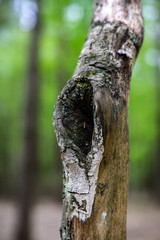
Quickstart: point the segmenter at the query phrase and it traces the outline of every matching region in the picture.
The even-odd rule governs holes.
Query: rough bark
[[[143,40],[143,22],[141,10],[141,1],[137,0],[96,0],[94,13],[89,33],[79,58],[77,66],[73,77],[67,84],[58,98],[54,113],[54,124],[59,146],[60,146],[64,170],[63,211],[61,230],[61,238],[64,240],[74,239],[79,240],[93,239],[126,240],[126,225],[127,203],[129,172],[129,148],[128,125],[128,106],[131,74],[134,63]]]
[[[37,146],[37,135],[38,107],[39,91],[40,83],[39,85],[38,62],[38,50],[40,31],[40,25],[39,12],[37,15],[37,23],[34,29],[31,36],[31,42],[29,52],[30,53],[29,58],[28,75],[27,79],[26,106],[25,112],[24,141],[24,148],[22,168],[22,176],[20,184],[19,211],[19,215],[17,227],[15,235],[15,240],[31,240],[30,231],[30,215],[35,187],[36,182],[37,170],[38,157]],[[40,8],[40,0],[36,0],[38,8]]]

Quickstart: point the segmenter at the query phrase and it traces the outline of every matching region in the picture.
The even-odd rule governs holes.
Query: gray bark
[[[128,185],[129,177],[129,148],[128,125],[128,108],[131,74],[134,63],[143,40],[143,23],[141,11],[141,1],[129,0],[131,1],[119,0],[102,0],[100,1],[95,1],[95,7],[92,21],[87,38],[79,58],[75,72],[72,79],[70,79],[58,98],[54,113],[54,124],[63,163],[64,172],[63,183],[64,181],[63,200],[63,213],[61,231],[61,238],[66,240],[71,239],[93,239],[126,240],[126,224]]]

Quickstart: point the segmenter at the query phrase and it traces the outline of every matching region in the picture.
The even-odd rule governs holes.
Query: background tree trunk
[[[129,147],[128,124],[128,108],[131,74],[134,63],[143,40],[143,23],[141,9],[141,1],[127,0],[96,0],[94,13],[89,33],[80,56],[73,78],[69,81],[61,93],[56,104],[54,114],[54,124],[59,146],[60,146],[64,170],[64,178],[63,213],[61,231],[61,239],[72,239],[80,240],[85,239],[93,239],[126,240],[126,224],[127,202],[129,175]]]
[[[30,51],[28,72],[27,85],[26,101],[25,118],[25,126],[24,135],[25,133],[24,140],[25,138],[22,172],[22,177],[20,185],[19,211],[19,218],[16,232],[15,237],[16,240],[30,240],[30,215],[33,198],[34,193],[37,170],[37,164],[38,160],[37,151],[37,128],[38,106],[38,99],[39,91],[40,83],[39,85],[38,66],[38,46],[39,42],[40,30],[39,11],[37,17],[37,22],[35,27],[33,30],[31,37]],[[38,12],[40,7],[40,0],[37,0]]]

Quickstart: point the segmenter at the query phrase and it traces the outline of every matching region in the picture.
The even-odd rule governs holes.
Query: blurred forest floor
[[[151,200],[150,195],[144,194],[131,194],[128,206],[128,240],[160,240],[160,207],[156,203]],[[42,199],[37,202],[33,208],[32,213],[31,220],[31,225],[33,240],[50,240],[51,238],[55,240],[60,240],[59,234],[59,230],[61,219],[61,204],[54,201],[50,199]],[[17,208],[15,202],[9,201],[0,200],[0,240],[12,240],[14,232],[16,216],[16,210]]]

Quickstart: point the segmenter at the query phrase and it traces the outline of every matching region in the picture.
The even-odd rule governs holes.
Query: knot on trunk
[[[103,157],[104,149],[103,126],[103,118],[100,113],[101,105],[99,101],[99,96],[104,97],[100,93],[97,96],[97,88],[91,80],[83,76],[79,76],[70,80],[59,96],[54,113],[54,125],[59,145],[61,149],[61,153],[64,169],[64,187],[65,205],[68,210],[67,214],[69,219],[71,219],[75,216],[84,221],[91,216],[91,213],[94,200],[94,196],[96,189],[96,185],[99,167]],[[71,206],[69,210],[67,206]]]
[[[92,141],[92,137],[94,125],[93,116],[93,89],[90,83],[84,79],[82,79],[78,82],[66,92],[62,100],[62,112],[63,116],[62,120],[63,126],[64,126],[69,137],[73,142],[81,151],[83,154],[87,155],[91,149]]]

